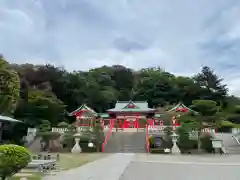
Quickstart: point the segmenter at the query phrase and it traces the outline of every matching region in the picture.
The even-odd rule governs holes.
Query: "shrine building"
[[[110,122],[110,120],[114,120],[114,126],[120,128],[144,128],[146,124],[150,125],[151,126],[158,125],[162,125],[162,127],[164,123],[161,118],[161,114],[156,112],[156,109],[152,108],[149,108],[148,105],[147,101],[117,101],[114,108],[113,109],[109,109],[104,113],[98,113],[86,105],[84,104],[77,109],[67,115],[71,116],[75,116],[76,117],[76,121],[79,126],[89,126],[92,124],[91,120],[97,117],[100,117],[102,121],[103,125],[108,125]],[[192,110],[181,103],[180,103],[176,105],[176,106],[166,112],[177,112],[186,113],[194,110]],[[176,117],[173,117],[173,121],[178,127],[179,123],[177,122],[176,121]]]

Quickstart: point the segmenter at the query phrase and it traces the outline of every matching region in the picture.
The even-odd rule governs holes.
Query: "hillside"
[[[203,67],[202,71],[191,77],[180,77],[165,71],[160,68],[148,68],[135,71],[126,67],[118,65],[109,67],[105,66],[85,71],[81,71],[69,72],[62,68],[55,67],[51,65],[41,65],[35,66],[31,64],[7,64],[2,56],[0,59],[0,65],[4,63],[6,64],[0,67],[0,70],[3,75],[1,79],[1,94],[7,94],[17,100],[17,102],[6,101],[11,104],[7,106],[3,104],[2,107],[12,107],[10,108],[0,108],[2,114],[11,114],[17,118],[22,120],[34,126],[40,124],[43,119],[50,121],[53,126],[66,119],[65,114],[74,110],[84,103],[98,112],[103,112],[107,109],[112,108],[117,100],[147,100],[151,107],[163,107],[170,106],[181,101],[187,105],[191,105],[193,100],[200,99],[210,99],[217,102],[222,109],[227,109],[228,105],[239,104],[240,100],[234,96],[228,97],[228,90],[226,85],[222,84],[222,80],[215,74],[213,70],[208,67]],[[15,80],[15,91],[10,91],[8,85],[4,84],[10,75],[6,74],[7,70],[19,74],[20,82]],[[68,121],[73,121],[73,119],[68,119]]]

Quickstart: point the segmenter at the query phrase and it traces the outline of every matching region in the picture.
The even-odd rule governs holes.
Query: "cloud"
[[[191,75],[199,71],[203,65],[207,65],[215,69],[218,74],[225,79],[230,89],[230,93],[240,95],[240,87],[238,87],[240,76],[238,71],[240,64],[238,60],[240,56],[240,21],[238,20],[240,15],[240,2],[237,0],[218,0],[218,3],[206,0],[199,1],[185,0],[177,0],[173,1],[163,0],[151,0],[147,1],[129,0],[114,1],[104,0],[60,0],[56,1],[38,0],[22,0],[21,2],[16,0],[0,0],[0,51],[6,58],[12,62],[21,63],[51,63],[56,65],[63,66],[70,70],[84,70],[102,65],[108,65],[119,64],[137,69],[145,67],[160,66],[173,73],[181,75]]]

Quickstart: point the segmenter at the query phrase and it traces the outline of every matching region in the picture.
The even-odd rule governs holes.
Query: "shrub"
[[[177,144],[181,152],[183,153],[190,150],[197,149],[197,140],[195,139],[190,139],[189,136],[189,132],[190,128],[185,126],[181,127],[180,126],[177,130],[178,136],[179,134],[179,140],[178,138]]]
[[[31,160],[31,157],[29,151],[25,148],[21,146],[10,144],[6,145],[0,145],[0,177],[4,180],[8,177],[10,177],[21,170],[23,168],[28,165],[28,164]]]
[[[240,128],[240,125],[239,124],[235,124],[229,121],[222,121],[217,130],[219,132],[228,132],[226,133],[232,132],[232,128]]]
[[[226,119],[228,121],[233,123],[240,124],[240,115],[238,114],[231,114],[227,116]]]
[[[154,151],[153,149],[158,149],[159,151],[159,149],[163,150],[167,148],[170,149],[172,148],[173,144],[172,139],[170,138],[166,138],[166,136],[164,135],[161,136],[157,135],[159,136],[155,135],[155,136],[153,135],[149,137],[149,140],[150,148]],[[159,138],[161,142],[160,146],[157,146],[156,144],[157,138]]]
[[[213,149],[212,142],[212,136],[209,134],[205,134],[200,138],[201,142],[201,149],[205,150],[207,152],[211,153]]]
[[[60,122],[58,125],[58,127],[66,128],[70,125],[66,122]]]

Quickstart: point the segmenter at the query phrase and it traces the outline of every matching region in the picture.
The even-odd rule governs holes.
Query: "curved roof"
[[[166,112],[170,112],[175,111],[178,109],[187,109],[189,111],[194,112],[198,113],[197,112],[189,108],[182,103],[181,102],[176,105],[176,106]]]
[[[109,112],[146,112],[155,111],[155,109],[149,108],[148,105],[147,101],[117,101],[116,106],[115,104],[115,108],[107,110]]]
[[[77,109],[68,114],[70,116],[74,116],[75,114],[75,113],[85,110],[90,114],[88,115],[92,114],[91,115],[95,116],[98,114],[96,112],[85,104],[82,105]]]

